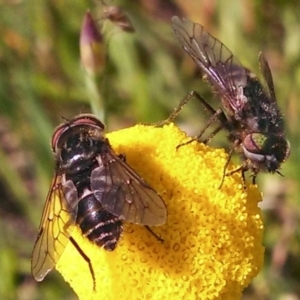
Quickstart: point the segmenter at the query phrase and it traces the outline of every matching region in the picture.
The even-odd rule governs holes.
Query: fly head
[[[248,161],[248,169],[250,169],[255,173],[262,171],[269,172],[273,173],[278,171],[282,163],[288,158],[290,151],[290,145],[288,141],[282,136],[268,133],[269,134],[259,133],[253,133],[246,136],[243,141],[241,147],[242,145],[243,154]]]

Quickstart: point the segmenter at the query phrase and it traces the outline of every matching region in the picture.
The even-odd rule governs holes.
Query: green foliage
[[[281,171],[286,177],[259,175],[261,188],[265,191],[266,205],[266,258],[265,269],[245,294],[245,299],[278,299],[289,293],[300,299],[298,284],[300,269],[300,244],[297,223],[299,216],[299,166],[300,156],[299,122],[300,108],[298,104],[300,92],[299,17],[299,5],[297,1],[207,1],[179,0],[175,3],[167,1],[115,1],[126,10],[135,28],[135,33],[126,33],[116,25],[102,19],[103,7],[101,1],[26,1],[6,0],[1,4],[0,17],[0,30],[2,38],[0,42],[0,213],[0,266],[2,277],[0,285],[0,299],[76,299],[73,294],[57,274],[50,274],[43,283],[37,284],[30,275],[30,256],[37,232],[38,224],[54,168],[49,141],[54,128],[65,118],[69,118],[82,112],[90,112],[92,108],[100,116],[105,115],[108,131],[141,122],[153,122],[165,119],[184,96],[191,90],[196,90],[207,98],[213,98],[210,88],[195,75],[195,64],[183,51],[173,35],[170,24],[171,15],[178,14],[205,25],[208,30],[226,44],[244,65],[259,74],[257,58],[259,51],[264,50],[273,72],[278,101],[286,117],[288,139],[291,143],[292,155]],[[79,37],[81,24],[88,7],[104,34],[104,68],[100,75],[93,77],[88,76],[80,65]],[[196,102],[187,105],[177,120],[191,134],[196,134],[205,123],[207,115],[203,113],[200,104]],[[227,142],[224,132],[212,142],[220,146]],[[212,101],[217,108],[218,102]]]

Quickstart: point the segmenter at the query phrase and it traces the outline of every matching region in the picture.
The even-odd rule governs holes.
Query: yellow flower
[[[188,139],[173,123],[160,128],[138,125],[130,128],[107,134],[108,138],[116,153],[125,153],[127,161],[164,199],[169,214],[166,225],[151,228],[165,240],[162,244],[142,226],[126,223],[123,234],[117,247],[113,252],[109,252],[93,244],[81,235],[80,229],[76,228],[73,235],[82,252],[69,242],[56,267],[78,295],[80,299],[120,299],[124,300],[147,299],[216,299],[229,300],[240,299],[242,291],[258,273],[262,266],[264,250],[262,243],[263,227],[260,209],[256,206],[262,198],[256,186],[250,185],[244,189],[240,173],[226,177],[223,186],[219,189],[227,154],[221,149],[213,149],[200,143],[194,142],[176,150],[176,146]],[[96,280],[94,286],[91,268],[94,272]],[[228,171],[236,167],[230,164]]]

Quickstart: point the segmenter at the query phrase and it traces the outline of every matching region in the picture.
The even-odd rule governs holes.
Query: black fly
[[[279,169],[281,165],[288,157],[290,150],[290,143],[285,139],[283,119],[282,115],[277,105],[272,75],[268,63],[262,54],[259,58],[261,70],[267,86],[263,87],[258,78],[239,62],[225,45],[205,31],[203,26],[175,16],[172,20],[172,25],[176,36],[183,48],[199,66],[204,78],[210,83],[214,91],[221,99],[222,107],[216,110],[195,92],[191,92],[188,96],[184,98],[167,121],[173,120],[184,105],[194,95],[205,107],[210,112],[211,117],[206,126],[195,139],[188,141],[199,140],[208,127],[215,121],[219,121],[220,125],[211,133],[206,142],[224,127],[229,132],[229,140],[234,144],[224,170],[224,176],[233,151],[240,153],[243,162],[242,166],[227,175],[241,170],[243,175],[248,170],[253,172],[253,183],[257,174],[262,171],[280,174]]]
[[[134,32],[135,30],[133,26],[131,21],[124,10],[119,6],[113,5],[105,5],[103,1],[103,18],[109,20],[113,23],[120,27],[123,31],[130,32]]]
[[[116,155],[104,135],[104,126],[95,116],[88,114],[82,114],[59,126],[55,131],[52,138],[52,148],[56,163],[56,171],[47,197],[38,235],[32,255],[32,274],[37,281],[41,281],[51,271],[62,254],[70,238],[74,225],[78,225],[84,236],[106,250],[111,251],[115,249],[122,233],[123,221],[143,225],[151,231],[148,226],[157,226],[166,223],[167,213],[163,199],[126,163],[123,155]]]

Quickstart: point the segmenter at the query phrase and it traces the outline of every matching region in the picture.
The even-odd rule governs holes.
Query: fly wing
[[[265,81],[266,82],[269,93],[270,99],[272,102],[276,102],[276,98],[274,84],[272,74],[268,63],[263,53],[261,53],[259,54],[259,58],[260,68],[262,73]]]
[[[31,267],[33,277],[38,281],[42,281],[47,274],[53,269],[61,256],[69,240],[73,227],[72,225],[76,222],[72,210],[64,199],[60,175],[56,175],[52,182],[46,201],[39,229],[38,236],[33,249]]]
[[[109,212],[123,220],[133,223],[152,226],[165,224],[167,215],[166,207],[163,200],[154,189],[149,186],[129,165],[111,151],[103,155],[99,155],[98,158],[99,167],[93,170],[91,174],[91,187],[97,200],[99,200],[105,209]]]
[[[192,58],[200,68],[209,82],[213,85],[214,89],[224,98],[226,98],[232,108],[236,106],[236,99],[239,99],[241,89],[247,85],[247,71],[225,45],[205,31],[202,25],[174,16],[172,19],[172,25],[176,36],[183,48]]]

